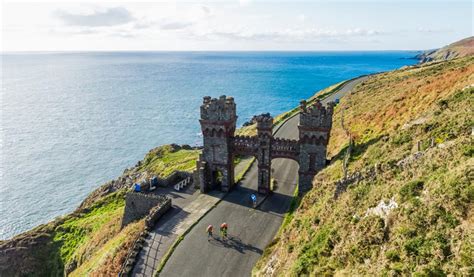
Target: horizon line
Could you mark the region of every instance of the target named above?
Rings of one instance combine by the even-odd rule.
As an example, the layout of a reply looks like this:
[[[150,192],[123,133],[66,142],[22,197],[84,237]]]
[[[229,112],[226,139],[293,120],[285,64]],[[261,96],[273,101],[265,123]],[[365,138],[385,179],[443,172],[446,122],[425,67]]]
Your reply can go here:
[[[95,49],[91,50],[1,50],[0,53],[47,53],[68,53],[101,52],[177,52],[175,53],[184,52],[394,52],[398,51],[409,52],[416,52],[431,51],[439,48],[434,48],[432,49],[374,49],[352,50],[288,50],[99,50]]]

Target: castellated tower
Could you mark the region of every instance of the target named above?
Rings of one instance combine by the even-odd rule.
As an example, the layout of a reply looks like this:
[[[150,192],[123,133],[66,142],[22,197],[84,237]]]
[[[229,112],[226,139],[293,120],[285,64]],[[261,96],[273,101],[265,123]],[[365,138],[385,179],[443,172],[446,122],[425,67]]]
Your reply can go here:
[[[206,192],[210,189],[220,186],[222,191],[229,191],[233,185],[234,179],[232,141],[236,127],[236,105],[233,98],[223,95],[218,99],[207,96],[203,98],[203,103],[200,108],[201,117],[200,122],[204,143],[204,147],[197,163],[200,187],[202,192]]]
[[[258,192],[263,194],[267,194],[270,190],[271,174],[271,154],[273,135],[272,136],[273,119],[270,115],[263,114],[256,117],[257,125],[257,130],[258,150],[256,155],[258,163]]]
[[[332,119],[334,103],[329,103],[327,107],[324,107],[319,100],[308,107],[305,100],[300,101],[300,122],[298,126],[299,130],[299,142],[300,146],[299,161],[299,186],[300,192],[304,192],[310,190],[312,186],[312,181],[317,172],[325,167],[327,148],[330,132],[332,125]]]

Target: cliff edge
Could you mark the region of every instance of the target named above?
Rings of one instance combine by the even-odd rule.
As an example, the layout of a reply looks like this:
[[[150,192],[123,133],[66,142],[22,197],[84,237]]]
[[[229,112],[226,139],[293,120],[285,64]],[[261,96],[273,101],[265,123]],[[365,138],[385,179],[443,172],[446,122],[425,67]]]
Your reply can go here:
[[[432,62],[433,61],[443,61],[463,57],[474,55],[474,37],[470,37],[464,39],[448,45],[442,48],[435,50],[426,51],[416,56],[416,58],[420,60],[420,63]]]

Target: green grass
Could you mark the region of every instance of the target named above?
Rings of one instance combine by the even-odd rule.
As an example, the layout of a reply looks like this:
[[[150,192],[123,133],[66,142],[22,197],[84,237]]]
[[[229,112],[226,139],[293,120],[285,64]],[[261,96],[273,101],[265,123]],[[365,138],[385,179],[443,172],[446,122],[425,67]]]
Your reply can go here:
[[[115,275],[115,274],[121,266],[120,260],[125,257],[127,252],[126,249],[127,244],[130,248],[137,235],[144,230],[144,220],[134,222],[128,225],[116,235],[110,239],[101,247],[96,251],[78,268],[71,273],[70,276],[86,276],[91,274],[100,275]]]
[[[281,226],[278,233],[281,233],[286,228],[293,218],[295,212],[298,207],[301,200],[301,197],[298,192],[298,186],[297,186],[294,192],[293,197],[290,203],[290,204],[287,214],[286,212]]]
[[[146,171],[161,177],[167,177],[172,173],[177,170],[182,171],[186,171],[190,172],[194,170],[196,166],[196,162],[199,156],[200,150],[192,149],[183,149],[179,147],[172,145],[165,145],[156,148],[150,151],[145,157],[142,164],[140,165],[139,170]]]
[[[293,271],[297,276],[308,275],[313,272],[313,267],[316,265],[320,265],[320,267],[317,271],[317,275],[331,275],[334,271],[328,263],[327,265],[328,255],[334,246],[334,242],[333,241],[335,234],[334,230],[329,226],[324,225],[320,228],[313,236],[311,240],[301,248],[296,261],[294,265]]]
[[[55,229],[55,233],[53,241],[61,243],[60,255],[64,262],[68,262],[80,244],[88,240],[90,234],[96,232],[114,216],[123,212],[123,208],[125,204],[124,197],[124,191],[119,191],[121,192],[114,193],[106,197],[89,208],[89,211],[77,217],[71,217],[67,219]]]

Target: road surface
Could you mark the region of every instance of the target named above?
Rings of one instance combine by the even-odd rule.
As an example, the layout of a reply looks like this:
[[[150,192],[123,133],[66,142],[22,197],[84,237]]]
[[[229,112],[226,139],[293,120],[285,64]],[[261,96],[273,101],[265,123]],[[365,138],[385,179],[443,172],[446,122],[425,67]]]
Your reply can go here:
[[[272,241],[282,222],[285,213],[288,209],[296,186],[298,167],[297,162],[287,159],[274,159],[272,162],[273,176],[278,182],[278,187],[275,192],[266,199],[258,209],[252,209],[249,198],[251,193],[256,193],[257,185],[257,163],[253,165],[239,185],[234,189],[189,232],[175,250],[161,272],[160,276],[250,276],[252,269],[268,244]],[[284,123],[275,135],[282,138],[298,139],[298,132],[297,128],[299,117],[295,116]],[[368,77],[362,77],[348,82],[336,93],[323,100],[323,104],[341,97],[351,90],[357,84]],[[229,240],[225,242],[218,237],[218,226],[224,222],[229,223]],[[210,223],[215,227],[215,238],[208,242],[205,230]]]

